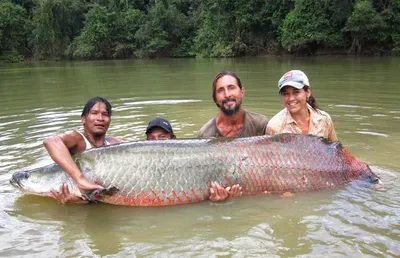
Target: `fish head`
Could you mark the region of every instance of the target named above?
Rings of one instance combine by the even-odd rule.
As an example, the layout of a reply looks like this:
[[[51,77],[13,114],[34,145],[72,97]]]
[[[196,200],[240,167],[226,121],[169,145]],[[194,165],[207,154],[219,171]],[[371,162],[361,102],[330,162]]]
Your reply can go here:
[[[361,162],[365,164],[364,165],[361,170],[361,174],[364,181],[371,184],[382,184],[382,182],[378,176],[374,173],[367,163],[363,162]]]
[[[18,171],[20,172],[15,172],[10,180],[11,185],[12,185],[16,188],[23,188],[23,184],[21,182],[23,181],[30,176],[29,172],[23,171]]]
[[[66,173],[59,169],[57,165],[52,164],[52,165],[15,172],[12,176],[10,180],[11,185],[25,193],[44,196],[48,196],[50,194],[50,190],[52,189],[59,190],[60,185],[64,183],[68,185],[70,189],[74,186],[71,184],[73,180],[67,177]]]

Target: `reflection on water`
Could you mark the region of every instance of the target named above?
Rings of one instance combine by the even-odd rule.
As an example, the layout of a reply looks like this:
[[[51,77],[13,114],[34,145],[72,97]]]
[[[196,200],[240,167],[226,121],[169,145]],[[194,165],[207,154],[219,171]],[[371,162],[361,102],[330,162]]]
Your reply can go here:
[[[45,63],[28,67],[16,65],[0,71],[0,164],[0,256],[79,257],[83,256],[154,257],[217,257],[286,257],[299,256],[396,257],[400,255],[400,202],[399,181],[400,161],[397,157],[400,138],[398,130],[400,111],[398,107],[400,74],[396,73],[400,58],[366,58],[362,59],[332,58],[299,58],[293,59],[271,58],[220,60],[145,60],[98,62]],[[276,91],[277,81],[285,71],[297,68],[304,69],[309,76],[318,104],[332,116],[339,139],[356,156],[368,162],[383,181],[383,186],[370,188],[357,182],[344,188],[297,194],[293,197],[285,198],[276,195],[241,197],[222,203],[205,202],[192,205],[141,208],[119,207],[104,204],[63,206],[48,198],[23,195],[9,184],[10,174],[24,167],[51,162],[42,144],[45,137],[81,127],[80,117],[81,109],[88,98],[97,95],[107,97],[114,106],[110,134],[129,140],[144,139],[144,132],[148,122],[155,116],[163,116],[170,120],[178,138],[195,138],[198,129],[218,111],[211,97],[211,83],[215,74],[224,69],[237,71],[246,89],[244,107],[271,117],[284,107]]]

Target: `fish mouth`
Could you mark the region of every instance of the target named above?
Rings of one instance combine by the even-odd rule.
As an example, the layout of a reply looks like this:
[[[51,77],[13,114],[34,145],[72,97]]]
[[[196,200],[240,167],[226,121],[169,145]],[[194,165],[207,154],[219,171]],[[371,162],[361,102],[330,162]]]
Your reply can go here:
[[[28,172],[20,171],[22,172],[17,172],[13,174],[11,179],[10,180],[11,185],[12,185],[17,188],[23,188],[23,185],[21,181],[22,179],[26,179],[29,178],[30,174]]]

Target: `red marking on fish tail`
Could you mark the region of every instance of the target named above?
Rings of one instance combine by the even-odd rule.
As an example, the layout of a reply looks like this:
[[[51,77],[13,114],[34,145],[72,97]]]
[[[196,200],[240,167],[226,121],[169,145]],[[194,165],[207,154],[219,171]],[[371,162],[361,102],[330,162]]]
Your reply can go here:
[[[224,175],[225,180],[226,180],[230,187],[231,186],[232,188],[233,184],[231,180],[230,180],[228,176]]]
[[[281,179],[282,185],[287,185],[286,186],[286,190],[287,189],[286,191],[284,186],[283,187],[283,191],[286,192],[291,190],[289,182],[290,180],[288,175],[286,180],[282,172],[282,181]],[[293,172],[291,170],[291,176],[293,176]]]
[[[276,171],[276,173],[272,173],[273,178],[274,176],[274,180],[276,183],[276,192],[279,193],[283,191],[284,190],[280,188],[284,188],[281,185],[281,180],[279,178],[280,175],[282,175],[282,168],[278,168]]]
[[[252,194],[256,193],[257,191],[257,180],[255,176],[251,170],[250,172],[246,173],[248,174],[251,181]]]
[[[166,197],[168,201],[169,205],[172,205],[176,202],[174,200],[169,197]]]
[[[250,190],[248,189],[249,187],[248,188],[249,184],[248,179],[246,174],[243,174],[243,182],[245,182],[245,183],[242,187],[242,191],[245,195],[246,194],[252,193],[251,192],[250,193],[251,189]]]
[[[159,205],[164,205],[164,202],[156,192],[152,189],[151,192],[153,194]]]
[[[161,192],[165,197],[167,200],[169,205],[172,205],[176,202],[168,196],[164,189],[162,189]]]
[[[261,192],[261,181],[259,176],[257,172],[256,174],[254,171],[255,170],[251,171],[250,170],[249,174],[252,175],[253,180],[254,184],[253,183],[254,187],[253,190],[254,192],[252,193],[257,193]]]
[[[150,196],[143,190],[142,189],[141,193],[143,197],[144,198],[140,198],[140,202],[147,205],[150,204],[154,203],[152,198],[150,198]]]
[[[188,203],[192,203],[193,201],[189,195],[184,191],[182,191],[182,193],[185,197],[188,202]]]
[[[331,185],[334,184],[338,183],[338,178],[334,176],[334,172],[330,171],[328,172],[329,176],[329,177],[331,181]]]
[[[200,202],[201,200],[201,198],[197,195],[196,191],[192,188],[191,187],[191,191],[193,195],[197,202]]]
[[[315,171],[311,170],[305,170],[304,173],[307,177],[307,178],[310,182],[309,187],[307,190],[316,189],[318,189],[318,179],[320,179],[320,177],[315,174]]]
[[[209,196],[200,186],[199,190],[202,194],[204,199],[207,199]]]
[[[296,190],[299,191],[303,191],[304,189],[304,185],[305,181],[304,183],[303,180],[297,175],[298,176],[294,176],[294,180],[297,184]],[[304,175],[301,176],[304,177]],[[293,184],[294,186],[296,185],[294,184]]]
[[[135,206],[136,205],[136,201],[135,198],[129,198],[129,203],[131,206]]]
[[[183,201],[179,196],[175,190],[172,190],[172,193],[175,197],[179,204],[183,204],[184,202]]]

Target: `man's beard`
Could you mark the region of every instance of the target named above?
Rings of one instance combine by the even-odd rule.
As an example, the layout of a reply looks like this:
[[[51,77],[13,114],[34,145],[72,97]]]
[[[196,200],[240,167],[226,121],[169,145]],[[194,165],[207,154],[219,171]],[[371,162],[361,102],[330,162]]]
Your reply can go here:
[[[241,102],[237,103],[235,99],[225,99],[227,100],[223,100],[221,104],[220,109],[226,116],[232,116],[236,114],[239,110],[241,106]],[[236,105],[235,105],[230,109],[226,109],[224,105],[225,104],[229,101],[235,101]]]

